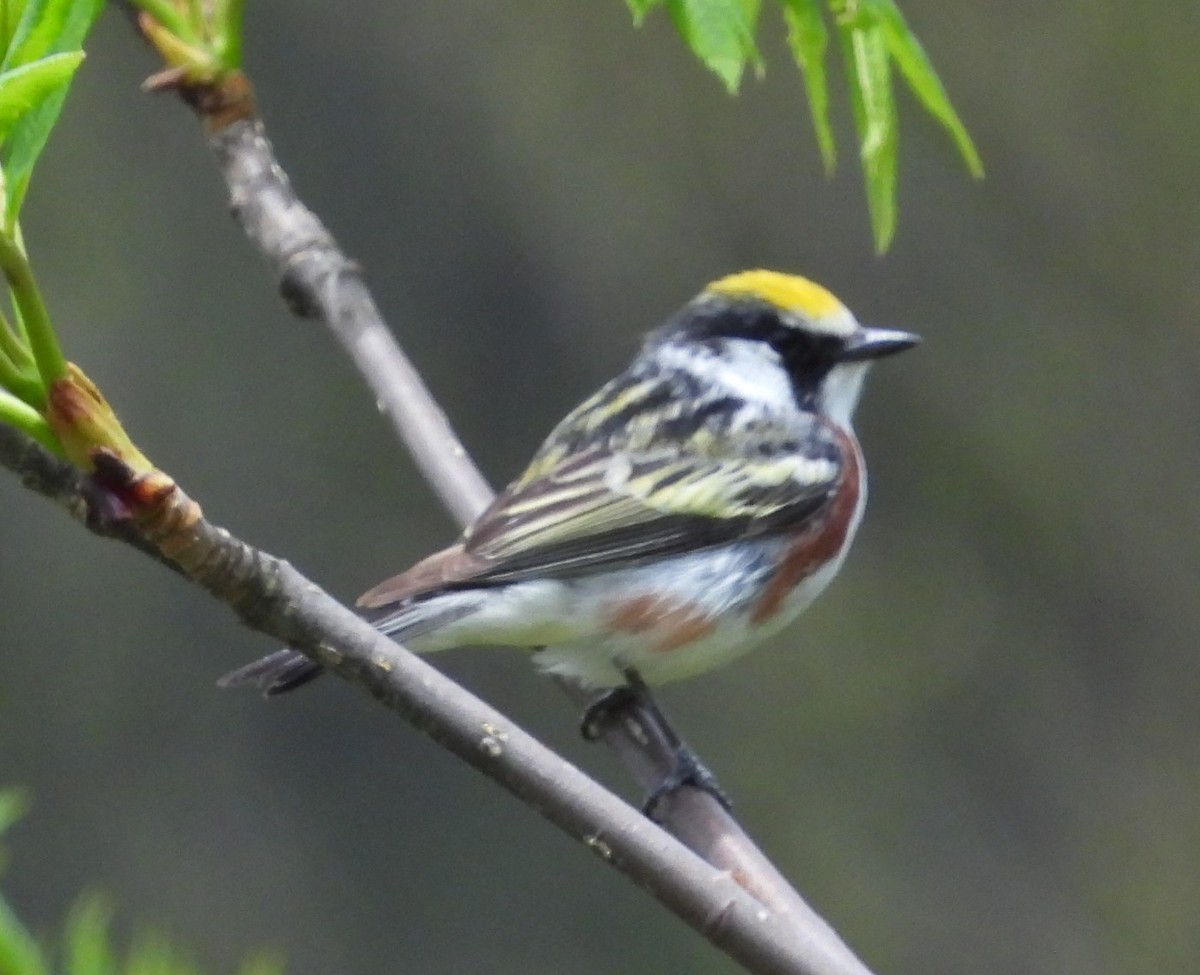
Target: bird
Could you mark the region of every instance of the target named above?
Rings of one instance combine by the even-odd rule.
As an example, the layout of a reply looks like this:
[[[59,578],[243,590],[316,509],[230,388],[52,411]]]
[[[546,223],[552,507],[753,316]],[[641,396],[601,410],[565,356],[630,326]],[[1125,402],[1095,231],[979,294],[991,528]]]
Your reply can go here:
[[[476,644],[528,648],[538,668],[615,699],[713,669],[735,659],[794,620],[825,589],[841,567],[863,515],[867,494],[866,466],[851,420],[871,363],[916,345],[920,337],[904,330],[865,326],[827,289],[799,275],[755,268],[716,279],[648,336],[628,367],[569,413],[551,432],[526,467],[454,543],[362,594],[356,605],[379,630],[420,654]],[[300,687],[321,674],[320,664],[286,648],[225,675],[221,686],[253,685],[269,697]]]

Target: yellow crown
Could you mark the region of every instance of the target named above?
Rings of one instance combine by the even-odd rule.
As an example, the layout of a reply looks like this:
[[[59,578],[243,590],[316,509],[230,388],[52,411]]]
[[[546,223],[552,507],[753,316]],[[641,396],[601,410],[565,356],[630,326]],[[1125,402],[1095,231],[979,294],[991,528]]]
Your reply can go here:
[[[734,297],[746,296],[767,302],[784,311],[803,316],[837,334],[849,334],[854,328],[854,320],[843,304],[829,291],[804,277],[766,270],[756,269],[728,275],[708,285],[706,291]]]

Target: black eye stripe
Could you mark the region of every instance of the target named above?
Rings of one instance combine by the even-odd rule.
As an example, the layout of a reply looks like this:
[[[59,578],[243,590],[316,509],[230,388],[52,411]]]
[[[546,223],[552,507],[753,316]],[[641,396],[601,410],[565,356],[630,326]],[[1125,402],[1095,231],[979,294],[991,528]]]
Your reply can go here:
[[[658,335],[664,338],[683,335],[694,341],[702,342],[707,339],[736,338],[764,341],[786,358],[792,359],[810,351],[813,357],[832,361],[844,343],[840,336],[810,331],[800,326],[790,325],[781,320],[780,311],[767,303],[751,300],[711,301],[687,306],[660,330]]]
[[[785,327],[785,333],[768,340],[784,361],[785,365],[794,378],[799,379],[809,376],[815,379],[827,372],[838,360],[838,355],[844,343],[836,337],[819,335]]]
[[[698,345],[709,345],[718,353],[724,339],[737,339],[762,341],[776,351],[796,388],[797,399],[803,403],[809,387],[815,386],[836,363],[845,341],[838,336],[814,332],[782,322],[779,310],[766,303],[752,300],[709,300],[687,306],[656,335],[658,339],[684,338]]]

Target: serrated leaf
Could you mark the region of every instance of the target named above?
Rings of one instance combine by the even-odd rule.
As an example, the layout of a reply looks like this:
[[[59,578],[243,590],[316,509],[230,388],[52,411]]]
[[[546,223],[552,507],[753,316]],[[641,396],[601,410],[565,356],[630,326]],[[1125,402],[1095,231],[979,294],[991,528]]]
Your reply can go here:
[[[4,166],[7,178],[7,202],[4,218],[4,230],[10,232],[22,205],[34,167],[58,118],[70,86],[64,85],[23,116],[10,131],[4,151]],[[51,42],[54,53],[78,52],[97,15],[103,7],[103,0],[71,0],[69,16],[63,21],[58,36]]]
[[[980,179],[983,175],[983,165],[975,146],[960,118],[950,102],[947,93],[920,42],[912,32],[899,9],[892,0],[874,0],[889,51],[909,86],[927,110],[950,134],[972,176]]]
[[[736,93],[746,64],[750,63],[760,70],[763,61],[753,38],[761,0],[666,0],[668,10],[681,36],[701,62],[717,74],[731,94]]]
[[[860,107],[861,121],[860,126],[863,156],[871,155],[887,139],[889,130],[894,128],[894,104],[892,100],[890,66],[882,29],[875,25],[863,28],[852,28],[847,33],[850,49],[849,57],[850,77],[858,92],[856,103]]]
[[[890,66],[885,37],[881,25],[868,23],[864,26],[851,26],[841,30],[848,72],[848,81],[854,117],[860,140],[860,153],[865,179],[868,204],[877,251],[882,254],[890,244],[896,228],[896,186],[898,127],[891,86]]]
[[[827,175],[832,173],[836,164],[836,148],[829,116],[829,101],[825,57],[828,45],[828,33],[818,0],[782,0],[785,20],[788,27],[788,42],[794,59],[804,78],[806,93],[818,146]]]

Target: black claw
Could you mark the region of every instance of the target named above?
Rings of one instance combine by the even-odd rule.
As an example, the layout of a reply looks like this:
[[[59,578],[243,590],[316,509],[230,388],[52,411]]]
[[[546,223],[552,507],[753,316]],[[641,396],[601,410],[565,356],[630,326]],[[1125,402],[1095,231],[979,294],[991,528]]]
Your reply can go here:
[[[643,698],[634,687],[624,685],[602,693],[585,707],[580,720],[580,733],[587,741],[597,741],[601,736],[606,726],[616,720],[620,714],[637,704]]]
[[[660,807],[682,787],[689,786],[709,794],[727,811],[732,811],[732,802],[720,786],[715,776],[707,766],[702,763],[694,751],[681,742],[676,749],[673,767],[647,796],[642,806],[642,813],[655,822],[661,822]]]
[[[584,739],[595,741],[601,736],[605,729],[624,714],[635,715],[656,734],[673,754],[671,767],[647,796],[641,807],[644,814],[653,821],[660,822],[664,803],[682,787],[689,786],[708,793],[728,812],[733,808],[730,800],[720,787],[714,775],[675,731],[637,672],[631,669],[624,671],[627,683],[603,693],[586,707],[581,718],[580,729]]]

